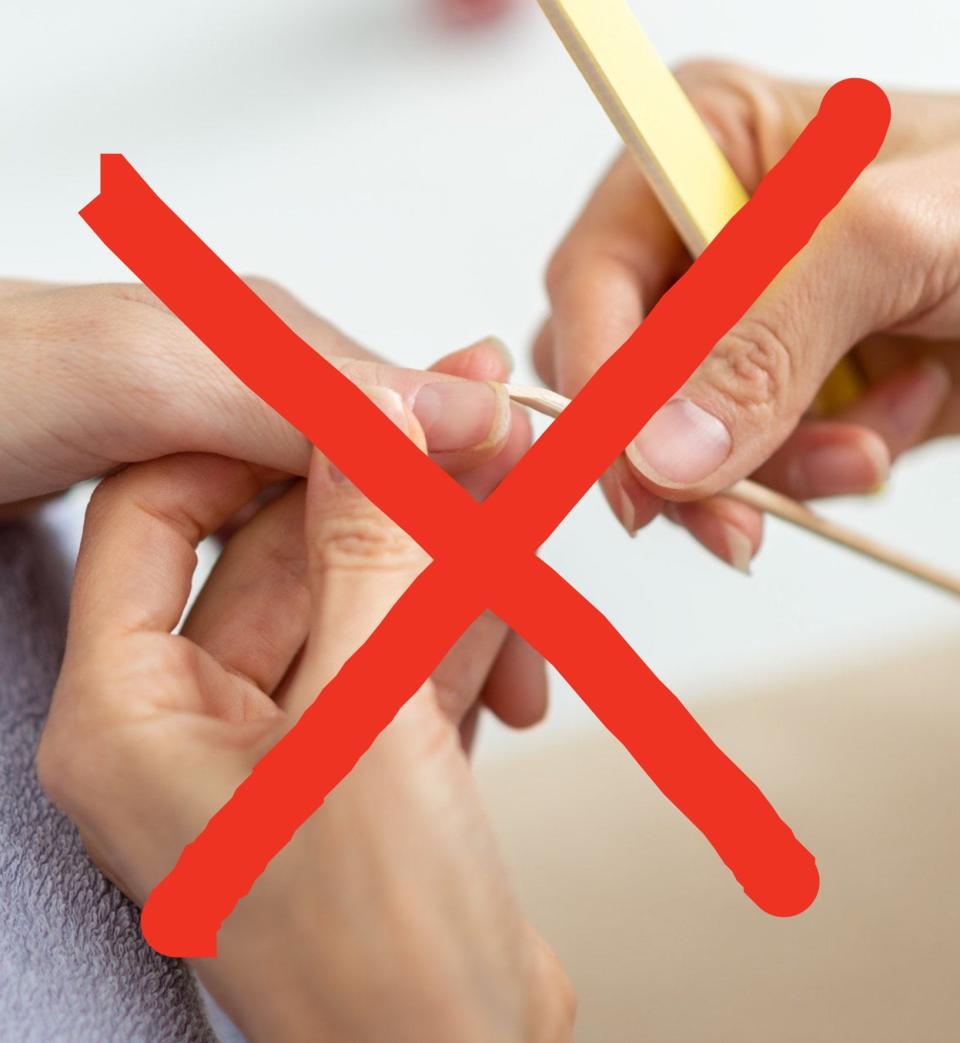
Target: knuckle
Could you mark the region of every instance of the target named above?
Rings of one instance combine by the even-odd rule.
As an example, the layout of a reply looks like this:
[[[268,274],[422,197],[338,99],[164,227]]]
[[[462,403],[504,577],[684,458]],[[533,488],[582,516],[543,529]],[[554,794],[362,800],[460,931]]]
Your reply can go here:
[[[778,411],[787,398],[794,376],[793,354],[776,325],[759,317],[751,317],[746,319],[719,344],[710,359],[708,376],[712,387],[733,415],[742,416],[761,422]]]
[[[840,208],[848,234],[852,236],[858,254],[867,263],[884,263],[882,259],[894,259],[897,279],[887,295],[890,321],[921,311],[935,303],[944,292],[943,277],[950,266],[944,263],[942,221],[936,202],[913,190],[916,180],[915,172],[908,178],[895,164],[870,167],[849,193]]]
[[[314,536],[313,561],[314,567],[322,572],[338,571],[380,573],[417,572],[426,564],[426,555],[405,533],[364,500],[352,509],[343,508],[327,518]]]
[[[843,204],[848,225],[859,242],[871,250],[887,249],[894,247],[902,249],[913,242],[918,233],[916,202],[905,197],[882,167],[867,171],[852,188]]]

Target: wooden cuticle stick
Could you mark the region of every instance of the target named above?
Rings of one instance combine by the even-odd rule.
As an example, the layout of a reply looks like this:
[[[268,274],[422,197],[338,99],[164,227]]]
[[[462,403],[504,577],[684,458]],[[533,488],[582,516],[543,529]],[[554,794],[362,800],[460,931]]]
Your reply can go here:
[[[831,542],[955,595],[960,597],[960,578],[942,569],[916,559],[846,526],[818,515],[803,504],[757,483],[745,479],[720,494],[769,514]],[[559,417],[570,401],[558,393],[540,388],[505,385],[512,401],[552,418]]]

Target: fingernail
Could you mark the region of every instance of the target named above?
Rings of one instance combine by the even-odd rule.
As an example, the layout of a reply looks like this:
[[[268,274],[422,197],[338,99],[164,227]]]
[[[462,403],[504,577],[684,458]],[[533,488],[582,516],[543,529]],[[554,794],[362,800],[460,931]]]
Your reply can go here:
[[[633,538],[660,513],[663,505],[655,495],[644,488],[630,471],[622,455],[601,480],[603,490],[615,516],[629,535]]]
[[[616,518],[630,536],[635,539],[639,529],[638,512],[628,491],[628,482],[637,483],[627,470],[625,463],[621,456],[611,469],[602,476],[600,484],[607,500]]]
[[[882,486],[890,473],[890,454],[880,436],[866,435],[855,444],[828,444],[812,449],[795,461],[790,478],[791,494],[801,499],[816,497],[871,492]]]
[[[732,437],[723,422],[694,403],[685,399],[675,399],[667,404],[652,418],[630,446],[627,453],[629,460],[641,473],[658,484],[669,486],[687,486],[703,481],[715,472],[728,458],[732,450]]]
[[[749,538],[740,530],[731,524],[723,523],[722,529],[728,552],[727,560],[730,565],[745,575],[750,576],[753,557],[753,546]]]
[[[505,388],[501,385],[460,380],[452,380],[425,385],[416,395],[412,407],[426,437],[428,449],[432,452],[451,452],[483,449],[500,441],[505,437],[510,423],[509,402]]]
[[[635,538],[638,532],[637,513],[629,496],[623,486],[617,483],[618,504],[617,515],[621,523],[629,535]]]
[[[514,372],[516,365],[514,356],[504,341],[496,336],[489,336],[485,341],[495,349],[502,359],[506,372],[507,377]]]
[[[408,424],[404,402],[400,395],[394,390],[378,386],[368,386],[361,388],[367,396],[394,424],[404,432],[408,432]],[[331,462],[330,467],[330,480],[335,484],[342,484],[348,482],[347,477]]]

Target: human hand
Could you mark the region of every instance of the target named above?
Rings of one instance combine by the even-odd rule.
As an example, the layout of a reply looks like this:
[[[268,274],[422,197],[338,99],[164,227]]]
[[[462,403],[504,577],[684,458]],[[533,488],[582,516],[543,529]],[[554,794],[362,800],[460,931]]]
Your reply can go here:
[[[0,396],[0,505],[10,505],[64,490],[77,481],[107,473],[121,465],[184,452],[208,452],[250,461],[288,475],[306,475],[310,443],[240,382],[193,334],[142,285],[68,287],[0,280],[0,358],[4,371]],[[421,419],[438,462],[458,468],[482,464],[502,451],[511,433],[511,415],[504,392],[484,382],[505,380],[509,364],[493,340],[447,358],[429,375],[387,366],[272,283],[253,278],[248,284],[296,332],[355,383],[381,385],[398,391]]]
[[[232,539],[177,636],[173,634],[189,592],[196,542],[253,497],[266,479],[263,471],[235,461],[197,454],[132,467],[102,483],[91,504],[77,568],[66,656],[38,756],[38,774],[47,794],[73,818],[94,861],[134,900],[141,903],[266,752],[283,736],[426,564],[426,555],[317,454],[308,487],[301,483],[262,511]],[[504,638],[503,625],[487,615],[475,623],[426,684],[271,864],[220,930],[217,959],[196,961],[197,974],[252,1042],[302,1040],[352,1043],[568,1041],[573,1006],[569,984],[549,949],[521,915],[479,800],[459,735]],[[520,445],[469,476],[475,495],[488,493],[523,450]],[[368,394],[423,447],[423,434],[398,397],[378,387]]]
[[[664,510],[722,559],[745,570],[762,542],[762,517],[748,507],[718,494],[747,475],[798,499],[872,491],[885,480],[893,459],[923,440],[960,431],[960,194],[955,175],[960,156],[960,97],[892,93],[892,127],[881,154],[808,245],[713,352],[674,399],[653,418],[601,485],[620,521],[633,532]],[[535,356],[542,379],[572,397],[634,330],[690,261],[634,161],[626,154],[619,159],[552,260],[547,276],[553,314],[537,341]],[[722,63],[693,63],[680,70],[680,81],[750,191],[783,155],[816,112],[825,88],[778,81],[751,70]],[[852,350],[870,385],[860,401],[828,419],[813,419],[806,413],[836,361]]]

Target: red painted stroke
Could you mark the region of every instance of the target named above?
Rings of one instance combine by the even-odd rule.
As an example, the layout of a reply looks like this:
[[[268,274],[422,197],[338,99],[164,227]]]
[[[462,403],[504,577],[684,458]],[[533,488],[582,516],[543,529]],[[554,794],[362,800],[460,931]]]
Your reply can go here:
[[[434,558],[361,650],[348,661],[294,728],[264,757],[150,896],[142,915],[143,934],[159,952],[188,957],[214,956],[218,928],[275,855],[349,771],[477,615],[490,607],[552,661],[668,798],[705,836],[754,902],[772,915],[795,915],[813,903],[820,884],[815,862],[753,783],[727,758],[596,608],[535,556],[537,549],[662,404],[668,401],[813,234],[878,152],[889,126],[890,108],[884,92],[866,80],[847,80],[829,90],[816,117],[750,201],[530,451],[486,503],[478,505],[398,431],[369,400],[285,325],[152,191],[121,155],[103,156],[101,192],[82,215],[108,247],[247,385],[314,443]]]

